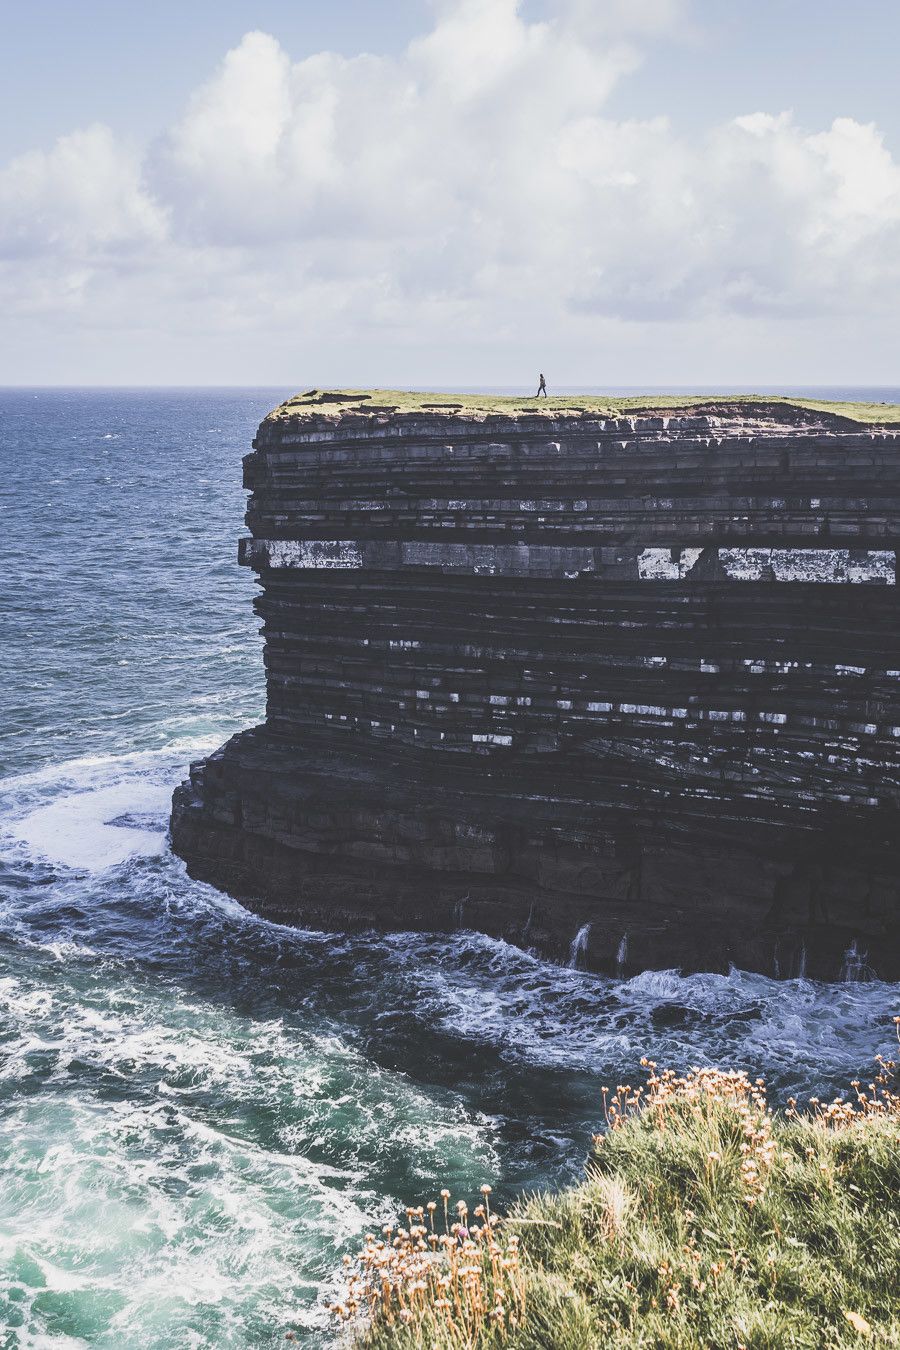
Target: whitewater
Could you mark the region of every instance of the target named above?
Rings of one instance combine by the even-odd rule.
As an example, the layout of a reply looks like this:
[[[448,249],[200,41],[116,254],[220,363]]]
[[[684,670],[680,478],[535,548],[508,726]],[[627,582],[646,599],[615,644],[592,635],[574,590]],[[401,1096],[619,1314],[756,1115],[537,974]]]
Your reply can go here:
[[[259,420],[288,390],[0,391],[3,604],[0,621],[0,1083],[0,1346],[133,1350],[216,1350],[281,1344],[288,1328],[308,1347],[335,1343],[325,1306],[341,1259],[370,1227],[448,1186],[460,1196],[489,1181],[500,1199],[575,1179],[600,1118],[600,1086],[638,1080],[641,1055],[677,1068],[709,1063],[763,1074],[775,1100],[836,1092],[890,1047],[900,987],[860,979],[834,985],[745,974],[683,976],[673,969],[617,980],[557,966],[471,932],[350,936],[290,929],[253,916],[228,897],[190,879],[166,843],[170,793],[190,762],[264,715],[263,674],[251,577],[235,565],[243,508],[239,465]]]

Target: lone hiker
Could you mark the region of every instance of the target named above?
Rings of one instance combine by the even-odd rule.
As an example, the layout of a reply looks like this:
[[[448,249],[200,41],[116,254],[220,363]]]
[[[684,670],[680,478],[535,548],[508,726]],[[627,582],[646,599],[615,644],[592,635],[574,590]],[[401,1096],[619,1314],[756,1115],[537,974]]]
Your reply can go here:
[[[542,393],[545,398],[548,397],[546,383],[544,373],[539,373],[539,385],[536,397],[540,397]]]

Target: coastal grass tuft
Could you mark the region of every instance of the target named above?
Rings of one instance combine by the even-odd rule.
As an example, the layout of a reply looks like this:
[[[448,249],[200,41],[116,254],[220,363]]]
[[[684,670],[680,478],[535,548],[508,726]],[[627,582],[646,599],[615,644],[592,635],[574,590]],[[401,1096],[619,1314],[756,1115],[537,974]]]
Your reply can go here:
[[[603,1093],[607,1128],[596,1136],[583,1183],[573,1188],[524,1200],[502,1221],[490,1212],[487,1188],[471,1222],[465,1204],[450,1219],[449,1192],[442,1192],[443,1225],[434,1226],[435,1205],[407,1211],[407,1224],[370,1236],[358,1261],[348,1261],[347,1293],[335,1310],[359,1350],[479,1350],[501,1346],[517,1350],[593,1350],[601,1346],[773,1350],[871,1345],[900,1347],[900,1103],[895,1062],[881,1060],[870,1083],[854,1083],[847,1097],[773,1113],[762,1082],[738,1073],[706,1069],[679,1076],[648,1063],[646,1084]]]

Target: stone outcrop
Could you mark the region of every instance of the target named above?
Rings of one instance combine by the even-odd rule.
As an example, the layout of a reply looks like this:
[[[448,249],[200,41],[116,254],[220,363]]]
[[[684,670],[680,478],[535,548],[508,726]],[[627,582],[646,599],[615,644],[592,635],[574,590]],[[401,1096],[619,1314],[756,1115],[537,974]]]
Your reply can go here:
[[[730,963],[780,975],[900,977],[900,650],[896,577],[900,516],[900,435],[781,405],[724,405],[666,415],[617,416],[589,408],[484,412],[422,404],[409,410],[313,394],[281,406],[263,422],[245,466],[250,537],[240,541],[240,559],[260,574],[268,717],[193,767],[175,796],[171,836],[191,871],[278,920],[325,927],[474,928],[594,969],[631,973],[652,966],[723,969]]]

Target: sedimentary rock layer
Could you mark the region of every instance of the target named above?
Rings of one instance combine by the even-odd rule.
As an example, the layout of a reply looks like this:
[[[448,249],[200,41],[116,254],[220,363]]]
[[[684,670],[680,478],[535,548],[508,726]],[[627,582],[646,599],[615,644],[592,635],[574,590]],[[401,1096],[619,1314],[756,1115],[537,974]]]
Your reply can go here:
[[[627,971],[662,965],[723,969],[729,962],[779,974],[900,976],[900,651],[896,575],[900,520],[900,436],[782,407],[725,406],[690,415],[617,417],[588,410],[483,414],[439,408],[403,412],[306,398],[284,405],[263,422],[245,465],[250,536],[240,542],[240,560],[259,572],[267,684],[267,720],[195,766],[175,797],[172,840],[192,871],[281,920],[322,925],[479,929],[591,968]]]

